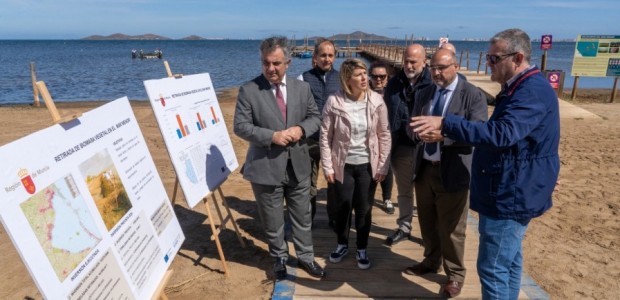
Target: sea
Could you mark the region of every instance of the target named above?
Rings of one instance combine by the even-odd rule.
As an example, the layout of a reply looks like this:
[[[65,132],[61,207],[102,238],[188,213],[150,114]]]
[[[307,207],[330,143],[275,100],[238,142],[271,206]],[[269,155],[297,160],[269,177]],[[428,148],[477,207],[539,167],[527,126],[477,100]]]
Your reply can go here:
[[[132,100],[147,100],[147,95],[143,84],[145,80],[162,78],[167,76],[163,61],[168,61],[172,72],[176,74],[188,74],[209,73],[216,91],[238,86],[260,74],[261,66],[259,55],[259,40],[122,40],[104,41],[82,40],[0,40],[0,104],[33,103],[33,96],[30,66],[34,62],[37,79],[45,82],[53,99],[58,102],[102,100],[112,100],[125,96]],[[575,46],[575,42],[554,42],[552,49],[547,51],[547,70],[561,70],[565,72],[564,91],[573,86],[574,78],[570,76]],[[461,58],[461,52],[469,54],[469,68],[476,70],[481,52],[486,53],[489,44],[485,41],[451,41],[457,48],[457,56]],[[613,78],[580,77],[579,88],[612,88]],[[311,67],[311,59],[293,58],[287,73],[295,77]],[[147,53],[159,48],[163,53],[163,59],[132,59],[131,50],[142,50]],[[532,46],[533,50],[532,62],[540,66],[542,53],[539,43],[534,42]],[[357,46],[360,41],[336,41],[337,46]],[[438,41],[420,41],[424,46],[437,47]],[[378,43],[392,45],[403,45],[404,41],[383,41]],[[339,68],[345,58],[336,58],[335,67]],[[462,54],[461,66],[467,66],[466,54]],[[302,45],[303,41],[297,41],[296,45]]]

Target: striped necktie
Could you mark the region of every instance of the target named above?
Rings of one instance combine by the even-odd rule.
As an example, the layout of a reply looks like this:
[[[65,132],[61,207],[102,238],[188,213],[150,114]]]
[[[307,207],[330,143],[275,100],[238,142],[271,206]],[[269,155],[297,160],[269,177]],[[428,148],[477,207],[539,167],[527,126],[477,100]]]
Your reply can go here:
[[[283,94],[280,88],[280,84],[275,84],[276,94],[277,103],[282,115],[282,117],[285,123],[286,123],[287,110],[285,101],[284,100]]]

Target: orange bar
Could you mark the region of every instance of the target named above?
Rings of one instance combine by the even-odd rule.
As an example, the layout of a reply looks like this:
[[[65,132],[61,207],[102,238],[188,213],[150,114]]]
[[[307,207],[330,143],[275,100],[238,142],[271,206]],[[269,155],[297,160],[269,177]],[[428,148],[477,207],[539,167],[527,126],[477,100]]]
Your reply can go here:
[[[181,118],[179,114],[176,114],[176,118],[183,136],[186,136],[186,132],[183,125]]]
[[[196,114],[200,125],[202,128],[203,130],[204,128],[204,123],[202,121],[200,114],[197,112]]]
[[[218,120],[215,112],[213,106],[210,107],[212,113],[214,122],[216,123],[220,120]]]

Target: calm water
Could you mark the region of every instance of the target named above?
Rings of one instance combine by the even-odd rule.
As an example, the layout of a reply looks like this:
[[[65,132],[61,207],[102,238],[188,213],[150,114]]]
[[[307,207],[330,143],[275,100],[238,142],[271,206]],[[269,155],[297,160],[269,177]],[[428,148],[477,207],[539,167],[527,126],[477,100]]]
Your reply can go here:
[[[0,64],[2,72],[0,76],[0,104],[32,102],[32,91],[29,67],[30,62],[35,62],[37,71],[37,80],[44,80],[55,101],[100,100],[110,100],[125,96],[131,99],[145,100],[147,96],[142,81],[150,79],[162,78],[166,76],[163,60],[155,59],[131,59],[130,49],[142,49],[146,52],[150,52],[157,48],[161,49],[173,72],[185,74],[210,73],[215,90],[237,86],[259,74],[261,69],[258,48],[260,41],[244,40],[192,41],[98,41],[67,40],[7,41],[0,41]],[[554,43],[554,48],[548,52],[547,69],[560,69],[566,71],[565,89],[573,84],[573,78],[569,76],[574,50],[574,43]],[[458,52],[467,48],[470,52],[470,69],[476,69],[480,52],[487,52],[488,42],[455,42]],[[579,84],[580,88],[595,87],[612,88],[612,78],[590,78],[582,77]],[[310,68],[310,59],[294,58],[288,72],[295,77]],[[540,64],[541,51],[535,42],[532,62]],[[344,59],[340,58],[336,62],[337,69]],[[437,41],[430,42],[426,45],[436,46]],[[338,42],[342,46],[346,46],[346,42]]]

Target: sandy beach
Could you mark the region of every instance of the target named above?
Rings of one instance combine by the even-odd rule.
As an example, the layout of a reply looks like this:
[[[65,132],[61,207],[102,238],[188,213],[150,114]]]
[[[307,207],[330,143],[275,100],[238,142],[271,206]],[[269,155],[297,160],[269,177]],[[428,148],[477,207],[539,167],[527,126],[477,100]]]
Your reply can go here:
[[[614,148],[620,143],[620,103],[608,103],[611,90],[582,90],[578,94],[578,99],[570,102],[598,115],[600,119],[578,118],[562,119],[560,151],[561,160],[560,189],[554,195],[554,206],[549,212],[531,223],[524,242],[525,270],[553,299],[616,299],[620,275],[620,183],[620,152]],[[234,232],[230,229],[222,231],[220,236],[231,277],[225,278],[215,244],[210,239],[211,232],[203,205],[199,204],[193,209],[189,209],[181,193],[177,195],[175,210],[187,238],[172,265],[174,273],[165,290],[170,299],[269,299],[273,288],[273,279],[271,275],[272,259],[268,254],[264,235],[260,227],[253,197],[249,184],[236,170],[221,187],[248,246],[242,249]],[[4,228],[0,230],[0,299],[38,299],[42,297]],[[169,197],[173,194],[175,174],[150,105],[147,101],[132,101],[132,106]],[[0,106],[0,126],[5,129],[0,132],[0,146],[52,124],[50,114],[44,107],[38,108],[28,105]],[[229,89],[219,93],[218,98],[240,165],[244,162],[247,143],[231,133],[237,89]],[[61,115],[67,116],[90,110],[102,104],[102,102],[57,103]],[[318,185],[324,187],[326,182],[322,181]],[[569,100],[570,91],[564,97]],[[328,253],[317,253],[318,257]]]

